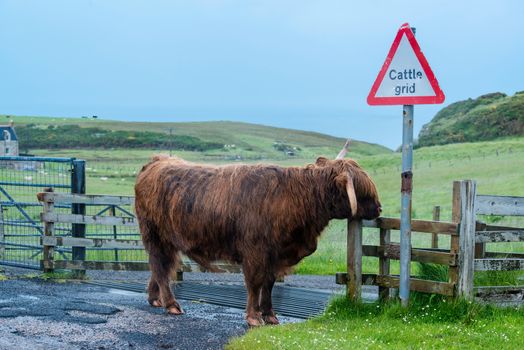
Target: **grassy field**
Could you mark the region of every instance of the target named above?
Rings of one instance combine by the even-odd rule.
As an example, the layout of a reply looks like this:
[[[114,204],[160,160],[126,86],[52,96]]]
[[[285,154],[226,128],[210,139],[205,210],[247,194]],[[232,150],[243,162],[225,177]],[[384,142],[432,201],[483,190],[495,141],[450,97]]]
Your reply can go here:
[[[225,349],[232,350],[248,349],[252,350],[267,349],[435,349],[524,349],[524,309],[500,309],[468,302],[463,300],[453,301],[427,296],[418,295],[408,309],[403,309],[397,302],[366,304],[353,304],[342,298],[333,301],[323,316],[304,322],[279,326],[271,326],[251,330],[242,337],[232,339]]]
[[[451,203],[452,181],[463,179],[475,179],[478,184],[478,192],[484,194],[515,195],[524,196],[524,138],[512,138],[497,141],[439,146],[417,149],[414,153],[414,172],[413,217],[419,219],[431,219],[433,206],[441,205],[441,220],[451,220]],[[132,195],[136,173],[155,151],[139,150],[34,150],[37,155],[68,157],[72,156],[87,160],[87,193]],[[383,205],[385,216],[398,217],[400,212],[400,193],[399,188],[401,155],[397,153],[386,153],[370,156],[351,154],[370,174],[377,184]],[[296,273],[331,274],[345,270],[346,222],[334,220],[321,237],[317,251],[297,266]],[[524,226],[524,220],[495,217],[482,217],[484,221],[520,227]],[[265,161],[285,166],[294,165],[304,165],[315,161],[316,155],[308,158]],[[521,243],[489,245],[488,250],[523,252],[524,248]],[[413,233],[413,243],[414,247],[429,247],[431,238],[429,234]],[[378,230],[365,230],[364,239],[366,244],[378,244]],[[376,258],[364,258],[364,272],[376,272],[378,263]],[[204,161],[200,152],[176,152],[176,155],[189,160]],[[449,246],[449,241],[445,236],[441,236],[440,243],[443,248]],[[399,241],[398,232],[393,232],[392,237],[393,241]],[[336,153],[335,149],[331,154],[322,153],[333,158]],[[392,270],[397,271],[398,265],[392,264]],[[216,161],[212,163],[222,164],[226,161]]]

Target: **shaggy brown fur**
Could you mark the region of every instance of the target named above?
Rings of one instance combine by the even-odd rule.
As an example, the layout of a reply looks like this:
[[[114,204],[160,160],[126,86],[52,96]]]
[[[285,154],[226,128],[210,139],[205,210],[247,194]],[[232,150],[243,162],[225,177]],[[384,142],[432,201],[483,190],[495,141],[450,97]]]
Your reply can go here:
[[[270,165],[233,165],[218,167],[188,163],[180,159],[157,155],[151,162],[145,165],[138,176],[135,188],[136,200],[135,205],[144,244],[148,252],[152,277],[148,288],[150,305],[165,307],[170,313],[178,314],[183,312],[169,288],[169,275],[179,260],[178,255],[181,251],[198,263],[209,268],[209,263],[215,260],[223,260],[242,264],[248,293],[247,310],[247,322],[253,326],[269,323],[274,324],[278,323],[272,308],[271,294],[275,279],[301,260],[316,250],[318,236],[332,218],[358,218],[372,219],[379,215],[381,210],[376,187],[370,178],[354,160],[330,160],[320,157],[316,163],[303,167],[284,168]],[[356,213],[351,213],[347,190],[349,180],[353,185],[358,203]]]

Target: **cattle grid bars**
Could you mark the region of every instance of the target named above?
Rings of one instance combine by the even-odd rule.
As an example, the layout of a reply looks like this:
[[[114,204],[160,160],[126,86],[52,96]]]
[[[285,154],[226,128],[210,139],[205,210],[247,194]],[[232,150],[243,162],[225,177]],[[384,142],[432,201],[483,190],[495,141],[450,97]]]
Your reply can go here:
[[[44,228],[40,221],[41,204],[37,200],[35,194],[47,188],[52,188],[57,193],[70,193],[74,191],[73,184],[82,185],[74,177],[82,181],[81,177],[77,170],[84,161],[71,158],[29,157],[0,157],[0,265],[4,265],[32,269],[40,269],[40,261],[42,257],[42,247],[40,243],[40,236],[44,233]],[[61,223],[55,227],[56,235],[70,235],[73,228],[71,224]],[[64,259],[71,259],[72,249],[60,248],[55,251]],[[54,209],[60,213],[71,213],[71,206],[58,206]]]

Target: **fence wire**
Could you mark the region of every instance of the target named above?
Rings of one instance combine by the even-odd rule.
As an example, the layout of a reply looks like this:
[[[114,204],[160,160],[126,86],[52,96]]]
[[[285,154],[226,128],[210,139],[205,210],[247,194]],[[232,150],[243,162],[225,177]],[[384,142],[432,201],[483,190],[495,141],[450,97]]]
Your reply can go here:
[[[36,194],[43,191],[47,188],[52,188],[56,192],[71,193],[71,174],[73,170],[73,159],[67,158],[19,157],[0,157],[0,264],[25,268],[40,269],[40,261],[42,257],[42,248],[40,244],[40,238],[44,229],[39,217],[43,207],[36,198]],[[69,235],[71,231],[71,224],[60,224],[55,227],[56,235]],[[64,258],[70,258],[70,249],[60,249],[55,251]],[[57,212],[71,213],[70,206],[56,207]]]
[[[94,261],[129,262],[147,262],[147,256],[144,250],[130,249],[94,248],[86,248],[86,260]],[[140,233],[138,227],[128,226],[87,225],[86,226],[85,238],[113,239],[136,240],[140,240]],[[94,205],[95,206],[88,205],[86,208],[86,215],[90,216],[95,215],[102,216],[135,217],[133,210],[132,205],[121,205],[117,206],[113,205],[108,206]]]
[[[72,173],[74,169],[74,158],[20,157],[0,157],[0,265],[5,265],[33,269],[41,269],[40,262],[42,258],[42,247],[40,243],[40,237],[44,232],[44,228],[39,216],[43,210],[42,205],[37,199],[36,194],[52,187],[54,192],[65,193],[72,193]],[[86,248],[86,260],[98,261],[135,262],[147,261],[147,256],[144,250],[93,248]],[[140,240],[139,227],[94,225],[86,225],[85,238],[92,238]],[[91,206],[87,205],[85,210],[87,215],[134,217],[132,205],[113,206],[101,205]],[[65,223],[56,223],[54,227],[54,235],[59,236],[66,236],[71,237],[73,233],[72,225]],[[71,247],[55,247],[55,260],[73,260]],[[54,211],[58,213],[70,214],[72,210],[71,205],[55,205]]]

